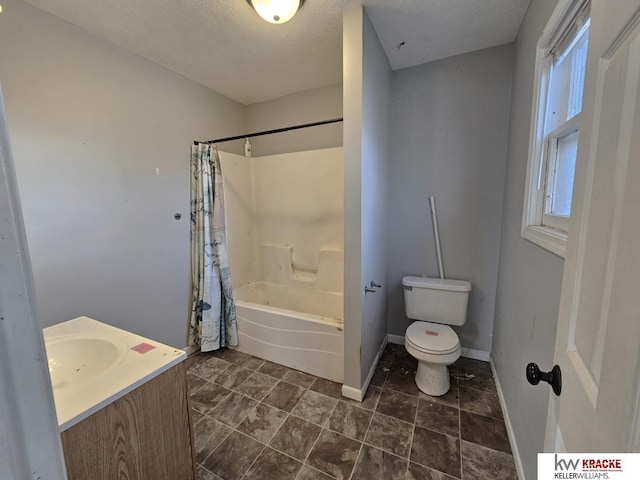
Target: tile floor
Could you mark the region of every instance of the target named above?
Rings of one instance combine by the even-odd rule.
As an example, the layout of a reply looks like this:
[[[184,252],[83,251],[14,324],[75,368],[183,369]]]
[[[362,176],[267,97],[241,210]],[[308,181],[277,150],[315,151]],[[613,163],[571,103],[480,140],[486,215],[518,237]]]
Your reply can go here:
[[[188,381],[191,391],[198,469],[201,480],[309,480],[338,479],[369,480],[517,480],[516,472],[489,363],[462,358],[450,368],[452,387],[447,395],[437,398],[427,396],[418,390],[414,382],[416,363],[401,346],[387,345],[364,401],[360,403],[341,397],[341,385],[228,349],[214,354],[202,354],[189,358]]]

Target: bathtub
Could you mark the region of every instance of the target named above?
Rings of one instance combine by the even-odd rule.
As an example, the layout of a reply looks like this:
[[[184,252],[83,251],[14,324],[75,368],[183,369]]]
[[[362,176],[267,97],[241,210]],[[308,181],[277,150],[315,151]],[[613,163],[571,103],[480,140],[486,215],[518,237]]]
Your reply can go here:
[[[256,282],[234,289],[239,339],[237,350],[286,366],[341,383],[343,382],[343,294],[314,290],[312,285],[282,285],[263,282]]]

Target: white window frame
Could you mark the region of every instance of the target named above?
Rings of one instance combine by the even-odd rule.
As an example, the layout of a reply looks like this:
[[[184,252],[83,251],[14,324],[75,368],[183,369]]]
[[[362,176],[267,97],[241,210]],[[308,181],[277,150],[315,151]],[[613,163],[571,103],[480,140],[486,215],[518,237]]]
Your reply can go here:
[[[545,142],[544,132],[550,75],[553,64],[553,58],[549,53],[562,35],[575,20],[589,0],[560,0],[541,35],[537,45],[529,147],[521,233],[522,237],[563,258],[566,253],[568,218],[565,222],[555,216],[545,215],[545,184],[548,180],[546,159],[550,157],[548,150],[552,142]],[[566,124],[560,131],[553,132],[548,136],[557,138],[569,132]],[[570,128],[578,129],[580,113],[571,122]]]

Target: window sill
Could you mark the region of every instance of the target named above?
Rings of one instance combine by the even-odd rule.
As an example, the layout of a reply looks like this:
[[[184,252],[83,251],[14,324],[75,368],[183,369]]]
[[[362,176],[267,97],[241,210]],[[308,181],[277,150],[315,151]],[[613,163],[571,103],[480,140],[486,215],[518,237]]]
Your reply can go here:
[[[541,226],[530,225],[523,228],[521,233],[522,237],[539,246],[565,259],[566,252],[567,234],[547,227]]]

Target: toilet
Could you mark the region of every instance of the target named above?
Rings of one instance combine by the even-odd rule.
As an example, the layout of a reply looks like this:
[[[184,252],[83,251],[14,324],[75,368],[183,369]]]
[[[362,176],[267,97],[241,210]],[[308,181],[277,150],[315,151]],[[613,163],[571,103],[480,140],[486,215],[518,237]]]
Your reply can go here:
[[[408,353],[418,360],[418,367],[415,379],[416,384],[421,391],[431,396],[442,396],[448,392],[450,385],[448,366],[454,363],[461,355],[461,346],[457,335],[449,325],[460,326],[465,323],[469,293],[472,285],[467,281],[429,278],[423,277],[407,276],[402,279],[405,302],[405,310],[408,318],[415,320],[407,329],[405,336],[405,347]]]

